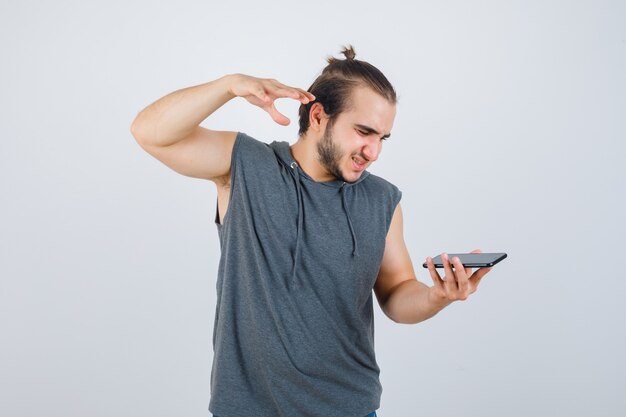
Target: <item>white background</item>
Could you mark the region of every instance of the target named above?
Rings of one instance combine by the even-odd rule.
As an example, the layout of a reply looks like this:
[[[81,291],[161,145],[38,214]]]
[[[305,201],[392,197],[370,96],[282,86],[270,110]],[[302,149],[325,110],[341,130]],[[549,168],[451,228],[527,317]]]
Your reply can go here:
[[[418,325],[395,324],[375,304],[377,357],[384,389],[379,416],[619,416],[626,411],[624,274],[626,93],[626,4],[622,1],[387,1],[239,2],[187,1],[1,1],[0,17],[0,416],[207,416],[216,276],[219,248],[214,220],[216,195],[213,183],[179,175],[143,151],[130,134],[130,124],[141,109],[169,92],[236,72],[275,79],[305,89],[345,43],[354,45],[358,57],[382,69],[399,93],[398,111],[391,138],[371,171],[398,185],[402,191],[406,238],[419,280],[433,284],[422,264],[426,256],[479,249],[510,255],[485,277],[476,293]],[[297,139],[297,103],[282,99],[276,105],[293,121],[287,128],[274,123],[267,114],[240,98],[228,103],[202,124],[208,128],[243,131],[264,141]]]

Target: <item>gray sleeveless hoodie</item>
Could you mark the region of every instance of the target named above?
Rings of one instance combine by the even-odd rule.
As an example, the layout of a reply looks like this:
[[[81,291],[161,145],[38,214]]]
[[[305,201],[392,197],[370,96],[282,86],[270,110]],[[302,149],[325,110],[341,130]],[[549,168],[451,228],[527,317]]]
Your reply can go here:
[[[213,336],[213,358],[209,411],[220,417],[362,417],[379,408],[382,391],[374,349],[373,288],[378,273],[393,212],[401,197],[401,192],[391,183],[366,171],[353,183],[338,181],[316,182],[301,169],[293,159],[288,142],[263,143],[239,131],[232,152],[230,200],[223,224],[215,217],[222,251],[216,284],[217,296]]]

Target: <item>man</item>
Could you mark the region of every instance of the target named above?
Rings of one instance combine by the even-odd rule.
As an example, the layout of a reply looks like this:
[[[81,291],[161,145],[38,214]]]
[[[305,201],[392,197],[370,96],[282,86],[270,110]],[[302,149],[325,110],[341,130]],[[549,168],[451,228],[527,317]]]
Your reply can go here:
[[[490,268],[482,268],[473,273],[456,259],[444,259],[445,278],[439,276],[429,256],[427,262],[434,285],[430,287],[417,281],[403,237],[401,193],[394,185],[366,170],[380,155],[384,140],[390,136],[396,112],[396,93],[386,77],[371,64],[356,59],[352,46],[344,49],[345,60],[328,58],[328,65],[307,91],[282,84],[274,79],[263,79],[235,73],[201,85],[178,90],[156,101],[138,114],[130,130],[143,149],[182,175],[211,180],[217,185],[216,221],[222,250],[216,286],[217,300],[213,338],[214,355],[209,410],[220,417],[319,416],[355,417],[376,416],[382,391],[374,350],[372,288],[383,312],[397,323],[415,323],[428,319],[454,301],[467,299]],[[301,102],[299,139],[291,146],[286,142],[265,143],[240,132],[209,130],[198,125],[222,105],[238,96],[268,112],[274,121],[285,126],[290,121],[273,106],[277,98],[291,98]]]

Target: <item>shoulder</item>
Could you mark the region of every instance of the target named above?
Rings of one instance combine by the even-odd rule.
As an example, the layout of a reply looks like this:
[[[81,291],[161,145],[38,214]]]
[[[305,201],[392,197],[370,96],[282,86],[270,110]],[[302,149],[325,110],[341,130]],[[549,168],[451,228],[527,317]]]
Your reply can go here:
[[[385,220],[385,230],[388,231],[399,204],[402,197],[402,192],[396,185],[385,179],[375,175],[371,174],[363,181],[368,188],[368,193],[374,196],[374,199],[379,207],[383,209]]]
[[[391,182],[386,179],[374,174],[370,173],[369,174],[363,181],[364,183],[368,183],[375,186],[385,188],[398,189],[398,187],[396,186]]]
[[[389,181],[381,177],[370,173],[362,182],[365,187],[370,191],[374,193],[383,197],[386,197],[391,200],[394,206],[401,199],[402,193],[400,189],[396,185]]]
[[[245,163],[250,162],[260,162],[267,161],[268,159],[275,159],[273,151],[268,144],[249,135],[244,132],[237,132],[236,138],[233,147],[233,161],[241,161]]]
[[[244,151],[250,150],[263,151],[269,151],[270,149],[268,144],[249,135],[244,132],[238,131],[236,135],[234,146],[236,148],[240,148]]]

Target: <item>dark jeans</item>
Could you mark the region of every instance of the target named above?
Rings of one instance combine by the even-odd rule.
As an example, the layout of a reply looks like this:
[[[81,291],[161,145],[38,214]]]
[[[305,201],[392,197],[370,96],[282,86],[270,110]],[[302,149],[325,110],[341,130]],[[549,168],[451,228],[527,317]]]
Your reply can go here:
[[[377,417],[377,415],[375,411],[371,413],[364,417]],[[213,415],[213,417],[217,417],[219,416]]]

